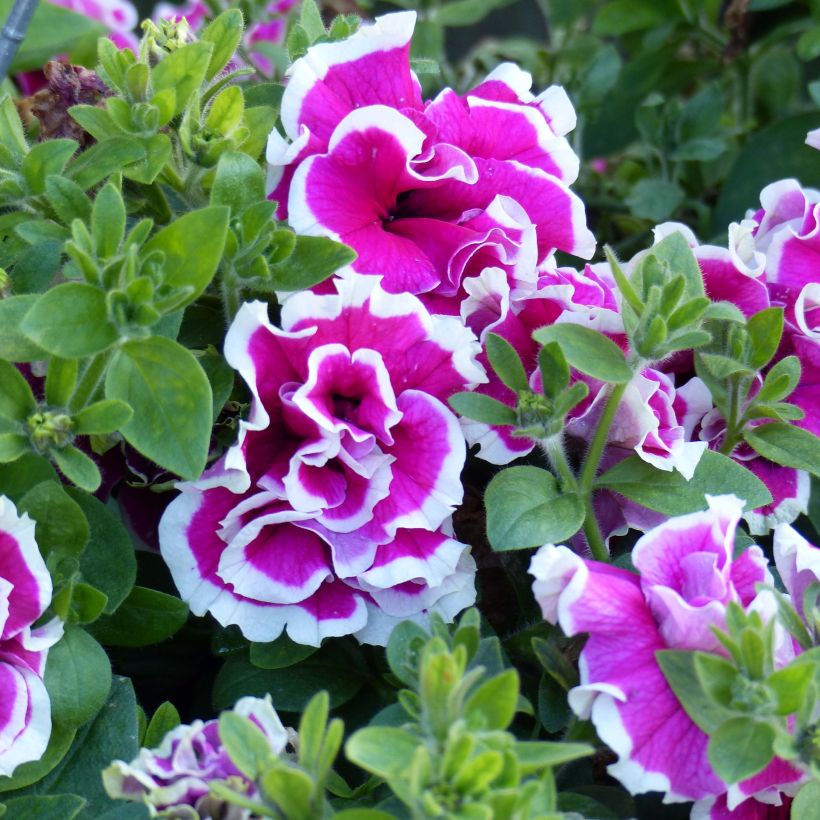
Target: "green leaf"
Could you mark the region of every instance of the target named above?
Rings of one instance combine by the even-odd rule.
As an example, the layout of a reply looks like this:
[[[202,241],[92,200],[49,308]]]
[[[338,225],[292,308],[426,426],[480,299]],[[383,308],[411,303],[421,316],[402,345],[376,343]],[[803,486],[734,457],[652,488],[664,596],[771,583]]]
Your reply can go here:
[[[105,292],[92,285],[74,282],[59,284],[45,293],[36,301],[20,323],[21,330],[37,345],[50,353],[66,358],[83,358],[105,350],[116,342],[118,337],[117,329],[108,321]]]
[[[0,359],[0,417],[22,422],[35,410],[36,404],[31,388],[22,374],[15,366],[4,360]]]
[[[52,449],[51,455],[58,468],[66,478],[80,488],[90,492],[95,492],[101,484],[101,475],[97,466],[93,460],[78,448],[71,446],[58,449]]]
[[[153,236],[143,248],[143,255],[147,255],[153,251],[163,251],[165,258],[163,284],[171,288],[192,288],[191,294],[179,307],[194,301],[204,290],[212,279],[221,259],[227,234],[230,209],[222,206],[214,206],[186,213]]]
[[[367,727],[357,731],[350,737],[345,746],[345,755],[352,762],[371,773],[388,780],[392,777],[405,775],[410,768],[415,752],[422,742],[409,732],[403,729],[391,727]]]
[[[439,7],[435,15],[435,22],[442,26],[457,27],[472,25],[479,22],[495,9],[509,5],[515,0],[454,0]]]
[[[695,670],[703,690],[713,703],[725,708],[729,708],[733,698],[733,686],[739,675],[737,668],[727,660],[722,657],[703,652],[696,652],[694,656]]]
[[[107,595],[89,584],[78,582],[73,586],[70,604],[70,610],[68,620],[73,623],[86,624],[94,622],[103,614],[108,602]]]
[[[74,219],[79,219],[85,223],[90,219],[92,207],[91,201],[80,186],[65,176],[52,175],[46,181],[46,194],[48,201],[62,223],[67,226],[71,224]]]
[[[488,333],[485,343],[485,347],[490,364],[503,383],[510,389],[516,392],[529,390],[529,383],[525,369],[514,347],[505,338],[493,333]]]
[[[152,84],[155,96],[161,92],[171,92],[174,103],[169,107],[170,116],[161,116],[159,125],[165,125],[175,116],[181,113],[193,95],[203,83],[210,70],[211,58],[215,50],[213,43],[206,40],[200,40],[173,51],[166,55],[151,71]]]
[[[115,255],[123,239],[125,228],[125,206],[121,194],[112,183],[108,183],[100,190],[95,199],[92,210],[91,231],[98,257],[102,259]]]
[[[79,507],[84,515],[89,527],[88,541],[80,557],[80,569],[83,579],[107,595],[107,601],[104,612],[111,615],[125,599],[136,581],[136,559],[132,542],[127,530],[116,515],[105,505],[84,491],[69,487],[64,490]]]
[[[750,350],[749,363],[752,368],[760,369],[766,365],[775,354],[782,335],[784,323],[784,312],[782,307],[771,307],[760,311],[749,318],[746,327],[749,337]]]
[[[802,371],[801,363],[797,356],[791,355],[781,359],[771,367],[765,377],[763,384],[755,397],[755,402],[777,402],[789,396],[799,383]]]
[[[626,34],[651,28],[667,21],[670,16],[677,16],[677,11],[674,5],[648,0],[613,0],[601,8],[595,19],[593,30],[595,34],[605,36]]]
[[[418,665],[419,653],[429,637],[428,633],[417,624],[408,620],[397,624],[390,634],[386,651],[386,658],[391,671],[400,681],[408,685],[412,685],[416,678],[416,670]]]
[[[242,91],[238,86],[228,86],[215,96],[207,112],[205,124],[207,128],[224,136],[230,135],[242,122],[244,111],[244,99]]]
[[[660,222],[670,218],[684,201],[685,195],[682,189],[676,183],[658,178],[642,179],[635,184],[625,202],[635,216],[654,222]]]
[[[84,820],[129,820],[148,817],[147,811],[135,815],[121,811],[125,806],[110,799],[105,792],[100,772],[116,759],[130,761],[138,754],[138,733],[136,703],[131,683],[126,678],[115,677],[105,704],[94,719],[80,728],[70,751],[52,772],[31,788],[29,792],[54,794],[79,793],[89,802],[83,814]],[[107,810],[119,812],[110,817]]]
[[[66,626],[64,637],[49,651],[44,678],[50,697],[54,720],[73,726],[79,726],[94,717],[107,700],[112,680],[110,663],[104,649],[83,629],[76,626]]]
[[[689,300],[704,296],[705,292],[701,270],[696,258],[685,237],[679,230],[664,238],[651,248],[651,255],[661,262],[668,264],[668,273],[670,277],[683,276],[686,284],[684,292],[684,298]]]
[[[556,767],[580,758],[587,757],[594,753],[594,748],[588,744],[563,742],[527,741],[516,741],[513,747],[513,751],[524,773],[534,772],[547,767]]]
[[[698,355],[700,359],[714,377],[720,380],[724,380],[735,374],[743,374],[748,376],[752,375],[754,371],[750,370],[746,364],[723,354],[701,353]]]
[[[249,779],[254,780],[270,765],[274,756],[270,743],[260,729],[246,717],[231,711],[220,714],[218,726],[219,739],[236,767]]]
[[[62,359],[58,357],[52,357],[48,364],[45,387],[45,394],[46,402],[53,407],[66,407],[76,386],[78,371],[78,363],[76,359]]]
[[[545,395],[553,400],[559,397],[566,389],[569,384],[570,378],[569,366],[558,342],[550,342],[540,349],[538,355],[538,363]]]
[[[164,132],[147,137],[141,138],[140,143],[144,152],[144,159],[132,163],[122,169],[123,175],[128,179],[148,185],[154,182],[156,178],[171,158],[172,144],[169,136]]]
[[[74,432],[79,435],[104,434],[109,434],[117,431],[130,420],[133,414],[132,408],[120,400],[112,399],[107,399],[92,404],[84,408],[73,417],[74,425]]]
[[[323,281],[340,269],[351,263],[356,257],[355,251],[347,246],[324,237],[305,236],[299,235],[296,240],[293,252],[286,258],[280,262],[271,266],[272,284],[273,289],[279,291],[295,291],[309,288]]]
[[[79,815],[86,803],[85,799],[76,795],[62,794],[57,796],[36,796],[20,797],[9,800],[5,807],[8,812],[7,817],[11,820],[72,820]]]
[[[463,715],[471,729],[490,731],[503,730],[510,725],[516,713],[519,690],[519,677],[516,669],[510,669],[493,677],[481,684],[475,692],[469,697],[464,706]]]
[[[596,479],[596,486],[608,488],[648,508],[667,515],[674,516],[705,509],[705,494],[718,494],[733,493],[746,501],[746,509],[753,509],[771,503],[771,494],[763,483],[747,469],[730,458],[710,450],[705,450],[691,479],[687,481],[678,471],[661,471],[648,464],[635,455],[621,461]]]
[[[161,337],[126,342],[116,353],[106,374],[106,396],[110,399],[118,399],[132,407],[134,414],[122,428],[122,432],[128,442],[151,460],[187,479],[197,479],[204,469],[209,447],[212,417],[212,394],[208,379],[192,353],[174,341]]]
[[[774,754],[773,747],[775,732],[771,724],[746,716],[730,719],[718,727],[711,736],[707,750],[708,759],[718,777],[731,784],[744,780],[760,772],[771,760]]]
[[[314,785],[310,776],[306,773],[297,769],[287,767],[279,763],[263,773],[259,780],[259,785],[266,800],[281,807],[284,817],[303,818],[311,817],[311,796],[314,790]]]
[[[697,653],[677,650],[658,650],[654,655],[667,681],[686,712],[696,725],[708,734],[733,716],[732,712],[712,700],[705,692],[698,673],[695,658]]]
[[[242,13],[237,9],[230,9],[220,14],[207,25],[200,35],[200,40],[213,45],[213,50],[210,55],[205,78],[211,80],[226,67],[241,42],[244,26]]]
[[[47,748],[40,759],[19,765],[15,769],[12,777],[0,776],[0,794],[7,792],[25,789],[43,778],[59,764],[69,750],[76,733],[76,728],[54,723],[52,729]],[[12,820],[9,816],[5,820]]]
[[[584,518],[583,505],[576,494],[561,494],[554,477],[545,470],[530,466],[518,466],[504,469],[491,480],[485,495],[485,507],[487,511],[487,533],[491,546],[498,551],[535,547],[548,543],[558,543],[571,537],[580,529]]]
[[[30,194],[35,195],[44,194],[46,189],[46,179],[49,175],[61,173],[78,147],[78,143],[70,139],[53,139],[34,145],[23,159],[20,170]]]
[[[535,636],[532,640],[532,646],[536,656],[541,665],[548,674],[566,691],[578,684],[578,673],[575,668],[559,650],[550,642]]]
[[[188,605],[175,596],[136,585],[113,615],[104,616],[89,627],[89,631],[103,644],[113,646],[140,647],[158,643],[172,636],[185,624],[188,614]]]
[[[480,393],[472,392],[461,392],[449,397],[448,402],[454,411],[458,414],[482,423],[492,425],[517,425],[518,417],[514,409],[491,397]]]
[[[285,634],[270,643],[250,643],[250,661],[256,667],[266,669],[278,669],[290,667],[309,657],[317,651],[317,647],[297,644]]]
[[[229,206],[234,217],[251,205],[265,199],[265,175],[258,163],[244,152],[226,152],[219,157],[210,198],[211,205]]]
[[[87,190],[116,172],[146,158],[146,149],[139,141],[129,136],[114,136],[102,140],[87,148],[70,163],[66,171],[66,177],[83,190]]]
[[[46,359],[48,355],[44,350],[32,342],[22,331],[20,326],[24,317],[32,307],[39,297],[33,294],[25,294],[8,297],[0,300],[0,358],[14,362],[28,362]]]
[[[7,93],[0,102],[0,142],[12,155],[17,162],[21,161],[29,149],[22,124],[15,103]]]
[[[671,159],[675,161],[685,161],[708,162],[718,158],[727,150],[728,146],[724,139],[716,137],[698,137],[681,144],[671,155]]]
[[[28,513],[35,522],[35,535],[39,548],[46,556],[53,552],[78,558],[87,544],[90,533],[90,527],[82,509],[61,485],[51,479],[35,485],[19,499],[17,506],[19,511]]]
[[[817,810],[820,803],[820,781],[816,780],[810,780],[801,787],[794,798],[792,804],[790,817],[794,820],[816,820],[817,816]]]
[[[788,423],[780,422],[773,422],[744,430],[743,438],[756,452],[774,463],[808,472],[820,476],[820,438],[808,431]]]
[[[7,465],[0,464],[0,494],[5,495],[16,503],[31,489],[44,481],[51,480],[58,484],[59,480],[57,473],[49,462],[43,457],[30,451],[20,458],[12,465]]]
[[[327,35],[320,11],[314,0],[303,0],[300,17],[300,23],[308,36],[308,40],[312,44],[321,38]]]
[[[541,344],[558,343],[568,363],[579,371],[602,381],[612,383],[628,383],[633,375],[620,348],[605,335],[588,327],[568,323],[552,325],[540,328],[533,333],[533,338]]]
[[[180,717],[176,708],[170,702],[166,701],[158,707],[146,729],[145,735],[142,742],[143,748],[153,749],[159,747],[166,734],[181,724]]]
[[[3,464],[17,461],[21,456],[29,450],[31,446],[27,437],[21,434],[9,433],[0,433],[0,464]]]
[[[335,708],[350,700],[364,684],[363,670],[357,666],[355,656],[351,656],[350,648],[331,643],[296,665],[278,669],[258,669],[243,657],[235,656],[229,658],[218,674],[213,689],[213,702],[216,709],[231,708],[240,696],[251,695],[262,697],[269,692],[278,710],[289,712],[301,712],[313,695],[322,690],[328,690],[331,708]]]
[[[777,713],[781,715],[789,715],[799,711],[805,699],[808,687],[811,683],[815,673],[815,664],[810,662],[800,662],[798,657],[797,661],[782,669],[777,670],[767,678],[766,685],[776,694],[778,702]]]

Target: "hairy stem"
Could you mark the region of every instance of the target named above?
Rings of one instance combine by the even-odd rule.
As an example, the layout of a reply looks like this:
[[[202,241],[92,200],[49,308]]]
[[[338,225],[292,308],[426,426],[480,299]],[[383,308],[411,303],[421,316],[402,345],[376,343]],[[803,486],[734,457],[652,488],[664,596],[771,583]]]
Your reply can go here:
[[[88,363],[79,382],[76,387],[70,401],[70,409],[75,412],[83,408],[92,400],[100,385],[111,355],[111,350],[97,353]]]

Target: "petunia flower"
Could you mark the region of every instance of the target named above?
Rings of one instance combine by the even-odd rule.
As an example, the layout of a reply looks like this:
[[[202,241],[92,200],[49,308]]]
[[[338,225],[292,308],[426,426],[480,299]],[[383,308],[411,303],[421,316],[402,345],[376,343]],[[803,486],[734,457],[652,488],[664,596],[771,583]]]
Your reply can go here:
[[[189,725],[180,725],[170,731],[157,749],[141,749],[138,756],[130,762],[115,760],[102,774],[104,787],[111,798],[145,803],[154,811],[168,812],[175,817],[210,817],[201,810],[208,798],[211,782],[229,780],[234,788],[252,799],[256,793],[255,785],[238,770],[223,747],[219,732],[219,719],[205,721],[197,720]],[[247,696],[240,699],[232,710],[254,723],[268,741],[272,755],[282,755],[289,741],[289,735],[272,705],[269,695],[264,699]],[[246,812],[238,817],[249,817]]]
[[[269,323],[263,303],[245,304],[227,332],[225,357],[241,374],[253,394],[248,420],[241,422],[238,443],[197,481],[180,486],[181,494],[169,507],[160,523],[160,546],[181,593],[196,614],[212,613],[222,624],[235,623],[251,640],[272,641],[285,627],[293,640],[318,645],[325,636],[358,633],[361,639],[383,642],[394,622],[436,609],[449,618],[474,600],[474,564],[465,546],[452,538],[446,528],[463,492],[460,478],[466,447],[456,418],[444,403],[450,395],[485,378],[474,360],[478,347],[474,335],[455,318],[432,318],[414,296],[386,294],[375,277],[358,276],[336,282],[337,294],[298,293],[282,306],[281,329]]]
[[[633,795],[649,791],[663,791],[666,802],[700,800],[726,794],[730,810],[752,795],[764,796],[800,778],[802,774],[777,759],[754,778],[728,788],[713,772],[706,756],[708,737],[689,717],[670,688],[655,656],[658,650],[673,649],[723,652],[711,627],[725,628],[726,605],[732,600],[746,607],[757,606],[755,584],[772,582],[763,553],[757,545],[747,548],[738,559],[733,559],[735,529],[741,517],[742,502],[733,496],[707,497],[709,510],[669,519],[640,538],[631,555],[638,574],[582,558],[563,546],[545,545],[532,558],[533,591],[547,621],[559,624],[566,635],[589,633],[579,660],[580,684],[569,693],[570,705],[578,716],[592,720],[601,739],[619,756],[609,770]]]
[[[10,776],[20,764],[38,760],[46,750],[51,732],[51,704],[43,679],[48,650],[62,636],[62,624],[56,619],[43,627],[32,627],[51,603],[52,581],[35,540],[35,523],[24,513],[20,515],[11,501],[0,495],[0,775]]]
[[[423,102],[419,84],[410,67],[409,51],[416,15],[412,11],[382,16],[343,42],[316,44],[291,67],[280,113],[285,136],[273,131],[268,144],[271,196],[279,202],[279,213],[299,233],[331,236],[353,247],[359,255],[350,267],[357,272],[382,275],[386,291],[428,294],[430,310],[456,315],[465,296],[462,279],[479,276],[487,266],[503,270],[512,286],[533,281],[536,266],[553,266],[554,250],[590,257],[596,242],[586,226],[583,204],[568,188],[578,174],[578,160],[564,136],[575,124],[575,114],[563,89],[552,87],[536,98],[530,93],[531,77],[511,64],[504,64],[464,97],[447,88],[432,101]]]

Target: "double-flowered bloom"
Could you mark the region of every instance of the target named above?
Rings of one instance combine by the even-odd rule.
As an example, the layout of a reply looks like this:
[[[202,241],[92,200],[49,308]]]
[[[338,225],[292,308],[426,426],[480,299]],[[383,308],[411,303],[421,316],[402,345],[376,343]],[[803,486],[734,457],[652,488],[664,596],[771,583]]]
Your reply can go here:
[[[499,267],[511,281],[534,281],[536,266],[550,264],[555,249],[587,257],[594,251],[595,241],[586,226],[583,203],[568,189],[578,174],[578,160],[564,136],[575,124],[575,114],[564,90],[553,86],[536,98],[530,92],[531,77],[512,64],[504,64],[464,97],[447,88],[432,101],[424,101],[408,57],[416,13],[408,12],[383,16],[345,41],[315,45],[291,67],[280,114],[287,139],[274,131],[268,145],[272,195],[280,204],[279,214],[299,233],[331,236],[353,247],[359,255],[351,267],[360,273],[382,275],[386,291],[422,294],[434,313],[458,314],[466,283],[488,267]]]
[[[713,772],[706,755],[708,737],[684,711],[657,662],[656,651],[665,649],[694,650],[725,654],[711,629],[726,627],[726,606],[731,601],[771,619],[777,607],[768,590],[756,591],[756,585],[773,583],[761,548],[753,545],[733,559],[735,534],[743,503],[733,496],[707,497],[709,510],[669,519],[643,536],[633,548],[632,559],[638,573],[581,558],[566,547],[546,545],[533,558],[530,571],[535,578],[533,590],[546,620],[559,624],[567,635],[589,633],[580,658],[580,685],[570,692],[570,705],[579,716],[592,720],[601,738],[618,754],[619,761],[608,769],[630,792],[664,791],[666,801],[703,801],[694,816],[708,817],[710,811],[745,809],[725,816],[752,818],[756,801],[779,804],[783,788],[789,794],[803,774],[777,758],[755,777],[729,787]],[[790,593],[816,579],[820,553],[785,524],[777,531],[775,552],[778,566]],[[794,657],[790,640],[780,643],[781,663]]]
[[[51,705],[43,680],[48,650],[62,635],[62,626],[58,620],[37,628],[33,626],[51,602],[52,582],[35,540],[35,524],[25,513],[20,516],[11,501],[0,495],[0,775],[11,775],[20,764],[39,759],[46,749],[51,731]]]
[[[189,725],[179,725],[168,733],[157,749],[141,749],[139,755],[131,762],[116,760],[102,773],[104,785],[110,797],[145,803],[155,811],[168,812],[170,816],[183,818],[212,817],[208,804],[211,782],[226,780],[252,800],[256,793],[255,785],[237,769],[224,748],[219,733],[219,720],[212,719],[205,722],[198,720]],[[237,702],[233,711],[252,722],[268,742],[272,756],[282,755],[289,741],[289,736],[269,698],[244,697]],[[250,812],[237,810],[236,818],[249,818]]]
[[[209,611],[223,624],[238,624],[248,639],[273,641],[285,629],[295,641],[317,645],[326,636],[355,633],[364,641],[383,643],[397,618],[416,617],[434,608],[449,619],[474,600],[473,563],[466,546],[453,539],[447,529],[451,514],[463,497],[460,476],[466,449],[457,419],[444,403],[452,394],[483,380],[474,335],[455,318],[433,318],[414,296],[386,294],[375,277],[355,276],[336,282],[337,295],[301,293],[288,300],[282,310],[281,329],[270,324],[263,303],[245,304],[227,334],[224,355],[246,382],[253,396],[248,419],[242,423],[238,443],[198,481],[181,486],[182,493],[169,507],[160,526],[161,549],[181,592],[197,615]]]

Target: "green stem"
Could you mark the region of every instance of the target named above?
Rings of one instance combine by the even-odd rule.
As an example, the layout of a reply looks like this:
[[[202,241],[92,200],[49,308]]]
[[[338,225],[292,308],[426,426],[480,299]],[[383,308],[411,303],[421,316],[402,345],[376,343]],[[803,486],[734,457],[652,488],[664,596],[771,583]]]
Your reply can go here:
[[[561,479],[564,489],[568,491],[577,491],[577,480],[567,460],[563,445],[562,437],[559,435],[542,440],[541,444],[547,456],[551,466]]]
[[[106,368],[111,356],[111,349],[96,354],[88,363],[79,382],[74,391],[69,404],[69,409],[75,412],[85,407],[94,396],[101,383]]]
[[[595,515],[592,502],[592,495],[590,492],[585,499],[585,511],[586,513],[583,526],[583,531],[593,557],[598,561],[606,563],[610,561],[610,556]]]
[[[580,490],[587,494],[591,492],[602,454],[607,442],[610,428],[616,412],[629,383],[623,383],[617,385],[612,389],[600,418],[599,422],[585,459],[579,479]]]
[[[610,392],[585,459],[578,481],[579,490],[584,499],[586,513],[583,527],[591,552],[597,561],[609,562],[609,555],[594,513],[592,502],[593,486],[603,452],[607,442],[610,429],[616,412],[629,383],[623,383],[615,386]]]

